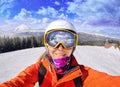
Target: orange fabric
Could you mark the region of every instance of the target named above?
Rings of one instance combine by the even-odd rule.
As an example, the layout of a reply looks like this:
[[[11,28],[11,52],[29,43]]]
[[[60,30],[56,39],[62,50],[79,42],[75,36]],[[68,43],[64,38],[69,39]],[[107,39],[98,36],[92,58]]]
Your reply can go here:
[[[40,62],[35,63],[37,64],[32,64],[32,65],[28,67],[24,70],[17,76],[9,81],[5,82],[1,84],[0,83],[0,87],[34,87],[34,85],[38,80],[38,69],[40,65]]]
[[[48,70],[44,79],[43,82],[40,87],[63,87],[61,86],[65,87],[69,87],[71,83],[72,87],[74,87],[76,86],[72,83],[74,83],[73,80],[75,78],[76,78],[81,75],[80,71],[81,71],[79,67],[77,67],[73,70],[75,71],[72,71],[68,74],[64,76],[64,78],[59,79],[61,80],[57,80],[57,76],[55,70],[53,66],[50,66],[50,64],[48,60],[44,60],[43,64],[46,68]],[[48,67],[49,66],[51,67]]]
[[[120,87],[120,76],[112,76],[102,72],[97,72],[97,71],[90,68],[86,67],[87,72],[88,70],[88,75],[86,79],[84,80],[83,84],[84,86],[82,87]]]
[[[76,68],[68,74],[62,78],[58,80],[57,81],[57,77],[53,66],[51,66],[48,60],[44,60],[43,63],[43,64],[47,70],[47,72],[43,81],[43,82],[40,87],[68,87],[72,86],[70,87],[75,87],[73,80],[75,78],[79,76],[82,76],[83,83],[83,87],[120,87],[120,76],[112,76],[102,72],[99,72],[88,67],[85,67],[80,65],[80,68]],[[36,62],[38,63],[32,64],[32,65],[28,67],[24,70],[17,76],[9,81],[5,82],[1,84],[0,83],[0,87],[34,87],[34,85],[38,80],[38,70],[41,64],[41,62]],[[75,64],[75,62],[72,63]]]

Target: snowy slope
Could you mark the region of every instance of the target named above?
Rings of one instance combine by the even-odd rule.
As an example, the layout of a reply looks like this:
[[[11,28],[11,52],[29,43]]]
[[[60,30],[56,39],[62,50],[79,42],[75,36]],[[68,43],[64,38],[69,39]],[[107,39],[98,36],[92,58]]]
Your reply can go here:
[[[100,71],[105,72],[112,75],[120,75],[120,51],[112,47],[108,49],[107,49],[103,47],[93,46],[78,46],[75,52],[74,53],[75,56],[80,64],[83,64],[91,67],[95,69]],[[43,47],[37,47],[39,48],[34,48],[22,50],[16,51],[0,54],[0,83],[10,79],[11,78],[15,76],[22,70],[29,65],[31,65],[31,64],[36,62],[40,55],[41,54],[45,51],[45,48]]]

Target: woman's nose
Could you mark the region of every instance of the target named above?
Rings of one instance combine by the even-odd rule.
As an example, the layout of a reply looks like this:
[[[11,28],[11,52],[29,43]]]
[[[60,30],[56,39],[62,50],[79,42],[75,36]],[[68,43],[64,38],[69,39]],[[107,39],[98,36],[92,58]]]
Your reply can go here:
[[[60,50],[63,50],[64,48],[64,47],[61,43],[60,46],[59,44],[57,48]]]

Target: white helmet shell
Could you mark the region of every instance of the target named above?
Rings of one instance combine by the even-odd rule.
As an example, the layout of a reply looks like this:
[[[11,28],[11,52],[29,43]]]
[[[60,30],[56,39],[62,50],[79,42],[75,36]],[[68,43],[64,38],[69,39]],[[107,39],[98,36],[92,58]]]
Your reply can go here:
[[[76,32],[76,30],[72,23],[69,22],[65,20],[57,20],[55,21],[54,21],[48,25],[47,30],[46,28],[45,33],[50,30],[55,29],[61,29],[59,28],[63,29],[66,29],[71,30],[75,32]]]

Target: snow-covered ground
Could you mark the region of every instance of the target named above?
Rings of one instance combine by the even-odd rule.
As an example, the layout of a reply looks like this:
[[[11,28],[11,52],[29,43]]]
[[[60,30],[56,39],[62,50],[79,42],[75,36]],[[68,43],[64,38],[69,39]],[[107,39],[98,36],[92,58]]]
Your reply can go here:
[[[74,54],[77,59],[79,63],[93,68],[100,71],[105,72],[112,75],[120,75],[120,52],[119,50],[114,48],[115,47],[112,47],[108,49],[104,48],[105,47],[93,46],[77,46],[76,50],[75,50]],[[34,48],[22,50],[15,51],[6,53],[0,54],[0,83],[1,83],[14,77],[22,70],[29,65],[31,65],[31,64],[36,62],[39,57],[45,50],[45,48],[43,47],[37,47],[39,48]]]

